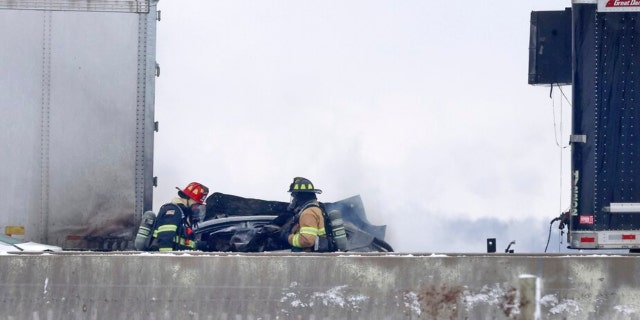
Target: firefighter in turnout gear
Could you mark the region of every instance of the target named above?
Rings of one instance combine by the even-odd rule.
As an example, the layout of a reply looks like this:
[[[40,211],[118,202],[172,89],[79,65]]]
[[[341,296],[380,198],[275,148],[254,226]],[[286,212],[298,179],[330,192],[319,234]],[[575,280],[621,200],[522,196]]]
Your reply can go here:
[[[184,250],[201,250],[206,251],[207,247],[205,242],[196,241],[193,228],[200,218],[204,216],[205,207],[204,202],[209,191],[207,187],[197,182],[191,182],[183,189],[178,188],[178,196],[174,198],[171,202],[164,205],[160,208],[156,219],[152,242],[151,246],[151,250],[165,251]]]
[[[295,223],[287,240],[292,247],[292,251],[327,251],[328,243],[325,228],[325,221],[322,210],[318,201],[316,195],[323,192],[315,188],[311,181],[305,178],[300,177],[296,177],[288,190],[291,194],[291,201],[288,209],[294,212],[295,216]]]

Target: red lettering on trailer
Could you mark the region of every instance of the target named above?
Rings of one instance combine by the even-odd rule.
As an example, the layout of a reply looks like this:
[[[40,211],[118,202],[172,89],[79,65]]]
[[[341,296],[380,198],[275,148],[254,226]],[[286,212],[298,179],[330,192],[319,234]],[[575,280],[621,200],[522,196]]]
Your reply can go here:
[[[82,240],[83,237],[78,235],[67,235],[66,240]]]
[[[640,6],[640,1],[636,0],[608,0],[605,6],[608,8],[611,7],[623,7]]]
[[[581,215],[579,219],[579,223],[582,224],[593,224],[594,222],[594,216],[592,215]]]
[[[579,240],[582,242],[593,243],[595,242],[595,238],[593,237],[583,237]]]
[[[636,240],[636,235],[634,234],[626,234],[628,235],[623,234],[622,236],[622,240]]]

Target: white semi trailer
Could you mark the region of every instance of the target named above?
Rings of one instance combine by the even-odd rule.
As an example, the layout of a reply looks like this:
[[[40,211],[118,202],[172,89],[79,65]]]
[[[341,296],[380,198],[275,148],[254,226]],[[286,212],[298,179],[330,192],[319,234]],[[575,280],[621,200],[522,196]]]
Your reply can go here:
[[[142,213],[152,208],[154,131],[158,128],[154,118],[154,100],[155,78],[159,73],[155,57],[157,10],[157,0],[136,1],[116,0],[32,0],[28,1],[0,0],[0,135],[0,202],[3,208],[0,212],[0,227],[4,233],[71,249],[117,250],[133,248],[133,238]]]

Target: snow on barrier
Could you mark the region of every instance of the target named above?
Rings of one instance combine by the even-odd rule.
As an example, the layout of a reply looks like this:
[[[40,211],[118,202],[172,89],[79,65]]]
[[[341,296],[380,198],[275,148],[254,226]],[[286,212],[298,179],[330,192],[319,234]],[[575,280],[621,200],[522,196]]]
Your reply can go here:
[[[156,254],[133,252],[109,253],[64,252],[52,254],[0,254],[0,319],[284,319],[605,319],[637,317],[640,312],[640,278],[636,276],[640,267],[640,259],[635,255],[529,255],[507,254],[457,255],[433,254],[293,254],[289,253],[229,254],[201,253]]]

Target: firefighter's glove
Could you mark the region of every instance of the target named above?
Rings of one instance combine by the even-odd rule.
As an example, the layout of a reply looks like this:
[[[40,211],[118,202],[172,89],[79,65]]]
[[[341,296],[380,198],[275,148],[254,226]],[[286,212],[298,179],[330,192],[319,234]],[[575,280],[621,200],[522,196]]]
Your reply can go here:
[[[288,245],[289,244],[288,240],[290,233],[285,231],[286,230],[282,230],[279,234],[279,237],[278,237],[281,242]]]

